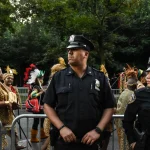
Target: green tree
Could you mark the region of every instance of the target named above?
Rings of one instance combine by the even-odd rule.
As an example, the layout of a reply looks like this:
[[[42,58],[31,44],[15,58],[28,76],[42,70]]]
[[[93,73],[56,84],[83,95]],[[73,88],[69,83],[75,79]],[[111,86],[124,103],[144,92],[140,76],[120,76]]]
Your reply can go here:
[[[9,0],[1,0],[0,3],[0,17],[1,15],[0,20],[0,39],[1,37],[5,31],[9,28],[9,30],[13,31],[12,24],[13,18],[14,17],[10,15],[14,12],[14,8],[11,4]]]

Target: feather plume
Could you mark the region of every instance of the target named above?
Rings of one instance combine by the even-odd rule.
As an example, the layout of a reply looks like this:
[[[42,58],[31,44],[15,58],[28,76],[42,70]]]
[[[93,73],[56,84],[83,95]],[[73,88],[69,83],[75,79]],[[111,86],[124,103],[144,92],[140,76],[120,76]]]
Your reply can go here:
[[[26,69],[25,73],[24,74],[24,79],[25,85],[28,84],[28,85],[33,83],[37,80],[35,79],[38,78],[42,76],[44,76],[44,72],[38,69],[34,64],[29,64],[31,65],[27,68]]]
[[[59,64],[66,66],[66,64],[63,58],[61,57],[59,57],[58,60]]]
[[[135,68],[130,66],[131,65],[127,64],[127,68],[125,68],[125,72],[127,79],[130,78],[137,78],[137,71],[135,71]]]

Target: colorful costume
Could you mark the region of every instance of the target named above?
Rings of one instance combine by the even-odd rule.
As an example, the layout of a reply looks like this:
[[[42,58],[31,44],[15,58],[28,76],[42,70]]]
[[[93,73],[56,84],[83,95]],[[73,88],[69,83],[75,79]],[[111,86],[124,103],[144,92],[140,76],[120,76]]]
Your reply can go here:
[[[26,68],[25,77],[24,79],[25,85],[23,85],[29,87],[29,100],[34,99],[32,98],[37,98],[40,105],[40,109],[38,113],[32,112],[35,114],[44,114],[43,107],[42,108],[43,104],[42,99],[43,99],[44,93],[45,92],[43,88],[42,87],[43,80],[44,74],[44,72],[40,70],[33,64],[31,64],[30,67]],[[31,142],[39,142],[39,139],[37,138],[38,130],[39,118],[34,118],[34,119],[31,131]],[[42,118],[41,121],[41,126],[40,124],[41,128],[40,134],[41,139],[44,139],[48,137],[45,134],[43,126],[44,118]]]
[[[123,115],[129,102],[131,97],[134,92],[135,88],[136,90],[137,82],[137,78],[135,70],[128,65],[128,67],[125,71],[125,75],[127,79],[126,88],[121,94],[119,97],[117,105],[116,114]],[[118,136],[119,148],[119,150],[129,150],[129,146],[126,135],[125,135],[122,125],[122,119],[115,119],[116,128]],[[131,88],[132,86],[132,90]]]
[[[13,110],[18,109],[20,107],[21,101],[17,88],[12,86],[14,75],[13,77],[13,73],[17,74],[16,70],[8,68],[10,67],[8,65],[6,69],[7,73],[3,74],[3,79],[4,83],[2,84],[0,81],[0,99],[1,103],[0,112],[0,119],[2,122],[4,129],[5,130],[7,131],[7,135],[11,137],[11,125],[13,121],[14,117],[13,112]],[[17,150],[25,148],[24,146],[18,145],[18,139],[17,130],[15,133],[15,140],[16,138],[15,145]],[[7,142],[5,138],[5,135],[3,135],[2,138],[2,149],[7,146]]]

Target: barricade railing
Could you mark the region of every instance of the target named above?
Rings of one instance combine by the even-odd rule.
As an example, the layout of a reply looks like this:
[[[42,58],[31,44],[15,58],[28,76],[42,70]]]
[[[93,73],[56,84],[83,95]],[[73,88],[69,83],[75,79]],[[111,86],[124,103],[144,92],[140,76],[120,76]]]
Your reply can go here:
[[[112,93],[115,94],[120,95],[120,89],[112,89]]]
[[[11,150],[15,150],[15,127],[17,122],[21,120],[20,119],[24,118],[27,119],[26,124],[27,122],[26,128],[27,126],[27,133],[26,131],[27,135],[27,142],[29,142],[28,139],[29,135],[28,137],[29,127],[29,118],[39,118],[39,124],[41,123],[41,119],[44,118],[46,118],[46,115],[44,114],[24,114],[17,116],[13,121],[11,131]],[[117,119],[121,119],[125,116],[123,115],[113,115],[112,120],[112,124],[113,130],[114,132],[115,130],[115,126],[114,119],[119,118]],[[112,133],[112,150],[114,150],[114,145],[115,147],[114,142],[114,137],[115,135],[113,131]],[[29,144],[27,144],[27,150],[28,150]],[[40,144],[39,146],[41,150],[41,143],[39,143]],[[53,149],[52,146],[51,149]],[[39,128],[40,130],[40,125]],[[118,144],[118,141],[117,142]]]
[[[29,118],[39,118],[39,132],[41,128],[40,126],[41,122],[41,118],[46,118],[46,115],[44,114],[23,114],[18,116],[13,120],[11,130],[11,150],[15,150],[15,126],[18,121],[20,121],[20,119],[25,118],[27,119],[26,123],[27,121],[27,127],[26,125],[27,129],[27,137],[26,135],[27,139],[26,139],[28,143],[27,144],[27,150],[30,144],[30,142],[28,140],[29,135],[28,137],[29,127]],[[41,141],[39,144],[40,150],[41,148]],[[41,137],[38,138],[41,140]]]

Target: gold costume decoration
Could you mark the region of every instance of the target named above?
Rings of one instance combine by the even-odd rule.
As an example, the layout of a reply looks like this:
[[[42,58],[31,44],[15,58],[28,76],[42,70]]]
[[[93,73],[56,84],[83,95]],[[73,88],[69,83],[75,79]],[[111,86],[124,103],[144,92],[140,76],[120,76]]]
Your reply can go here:
[[[135,86],[136,89],[137,82],[136,84],[137,80],[137,75],[135,70],[127,64],[127,68],[125,68],[123,73],[122,74],[122,75],[124,79],[125,80],[122,79],[123,82],[124,80],[124,91],[122,88],[123,91],[119,97],[117,104],[116,114],[121,115],[123,115],[125,112],[127,106],[133,93],[135,92],[129,88],[129,86],[131,87]],[[128,150],[130,149],[129,146],[126,135],[125,136],[125,131],[123,130],[122,123],[122,119],[115,119],[116,128],[118,137],[119,146],[119,150]],[[135,81],[133,82],[129,82],[129,80],[130,80],[132,79]]]
[[[51,70],[51,74],[50,77],[51,77],[58,71],[66,68],[66,64],[63,58],[61,57],[58,58],[59,63],[52,66]]]
[[[121,94],[119,97],[117,105],[116,114],[121,115],[123,115],[128,104],[130,100],[131,96],[134,92],[128,89],[125,89]],[[115,119],[115,123],[118,137],[119,146],[119,150],[129,150],[129,145],[125,134],[122,126],[122,119]]]
[[[124,72],[123,72],[119,74],[119,82],[120,86],[119,84],[120,93],[122,93],[126,87],[126,83],[125,85],[126,81],[126,77]]]
[[[0,119],[2,123],[4,128],[2,129],[9,130],[10,130],[11,125],[14,118],[13,116],[13,112],[11,110],[1,107],[0,110]],[[0,101],[8,101],[9,97],[8,92],[2,83],[0,81]],[[8,145],[7,141],[4,134],[2,136],[2,150]]]
[[[12,85],[8,86],[5,83],[5,82],[8,77],[12,77],[13,79],[13,73],[16,74],[17,74],[16,70],[14,69],[10,69],[10,68],[8,65],[6,69],[7,73],[1,74],[2,76],[3,81],[4,79],[4,83],[1,83],[0,81],[0,101],[3,102],[7,101],[9,103],[15,103],[13,102],[20,104],[21,102],[19,93],[17,89],[18,88],[13,87]],[[11,137],[11,133],[10,135],[11,129],[10,131],[12,123],[14,119],[13,112],[14,111],[5,106],[3,107],[4,106],[0,107],[0,119],[2,123],[3,127],[3,130],[6,130],[7,132],[6,134]],[[4,150],[4,149],[7,145],[6,135],[4,133],[2,136],[2,150]]]
[[[108,76],[108,74],[106,69],[103,63],[101,66],[100,64],[100,71],[104,73],[107,78]]]

